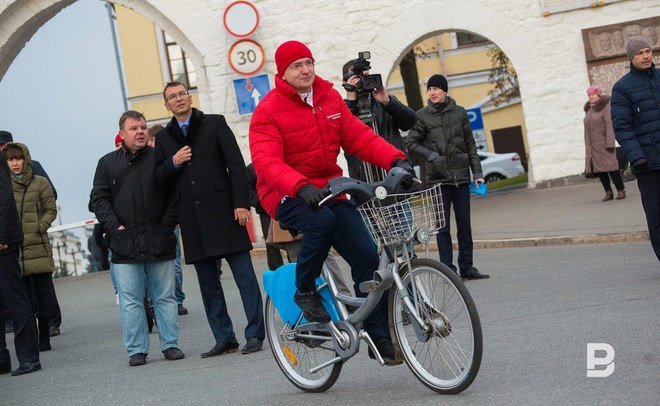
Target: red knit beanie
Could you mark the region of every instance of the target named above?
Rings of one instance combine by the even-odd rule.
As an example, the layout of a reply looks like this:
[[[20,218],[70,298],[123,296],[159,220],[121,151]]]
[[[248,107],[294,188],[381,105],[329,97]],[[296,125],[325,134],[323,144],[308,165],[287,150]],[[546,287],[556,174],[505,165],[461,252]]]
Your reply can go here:
[[[123,140],[120,135],[120,133],[118,133],[115,138],[115,144],[114,144],[115,146],[122,143],[123,141]]]
[[[315,61],[310,50],[306,45],[298,41],[292,40],[282,43],[277,49],[275,53],[275,59],[278,75],[282,75],[290,64],[299,59],[304,58],[309,58]]]

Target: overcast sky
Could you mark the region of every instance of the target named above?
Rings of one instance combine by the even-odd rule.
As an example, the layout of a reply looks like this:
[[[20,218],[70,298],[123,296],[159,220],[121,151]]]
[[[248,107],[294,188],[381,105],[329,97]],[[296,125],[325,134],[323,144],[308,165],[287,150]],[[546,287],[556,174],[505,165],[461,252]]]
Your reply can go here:
[[[61,208],[62,223],[68,223],[89,219],[94,216],[86,210],[97,160],[103,155],[113,150],[114,138],[118,131],[117,121],[123,110],[121,94],[108,14],[103,2],[96,0],[80,0],[63,10],[39,29],[14,61],[0,83],[0,129],[12,132],[15,140],[27,144],[34,159],[40,161],[54,183],[58,193],[58,204]]]

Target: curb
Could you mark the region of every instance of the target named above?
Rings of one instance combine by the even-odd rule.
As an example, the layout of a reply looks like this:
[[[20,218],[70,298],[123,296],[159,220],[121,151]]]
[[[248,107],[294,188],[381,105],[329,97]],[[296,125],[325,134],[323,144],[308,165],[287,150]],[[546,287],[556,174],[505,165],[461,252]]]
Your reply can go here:
[[[492,240],[474,240],[474,249],[520,248],[531,247],[572,245],[614,243],[619,243],[649,241],[649,235],[647,231],[612,234],[593,234],[579,235],[557,236],[534,237]],[[255,246],[250,253],[259,257],[266,257],[266,251],[264,246]],[[437,251],[437,244],[434,242],[429,244],[429,249]],[[453,250],[458,250],[457,242],[453,241]]]

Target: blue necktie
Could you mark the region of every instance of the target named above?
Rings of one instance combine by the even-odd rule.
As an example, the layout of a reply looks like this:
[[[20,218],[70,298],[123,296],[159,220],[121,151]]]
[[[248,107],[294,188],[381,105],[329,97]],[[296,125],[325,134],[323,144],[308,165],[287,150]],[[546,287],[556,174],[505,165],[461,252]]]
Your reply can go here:
[[[186,136],[187,138],[188,132],[188,125],[185,124],[181,126],[181,130],[185,138]]]

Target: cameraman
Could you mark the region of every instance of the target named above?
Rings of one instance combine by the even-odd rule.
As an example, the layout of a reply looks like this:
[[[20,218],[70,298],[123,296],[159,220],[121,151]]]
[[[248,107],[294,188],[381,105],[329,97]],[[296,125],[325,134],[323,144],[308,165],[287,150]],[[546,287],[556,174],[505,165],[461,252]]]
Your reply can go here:
[[[406,131],[412,128],[418,120],[415,111],[401,103],[396,97],[388,95],[385,85],[372,92],[370,96],[370,111],[377,129],[376,133],[405,154],[406,148],[399,131]],[[343,85],[347,91],[345,102],[352,113],[360,118],[360,110],[358,104],[358,95],[357,86],[361,76],[352,71],[357,59],[353,59],[344,64],[342,71]],[[367,181],[363,162],[353,155],[345,153],[350,177],[358,180]],[[370,71],[364,70],[361,75],[368,75]]]

